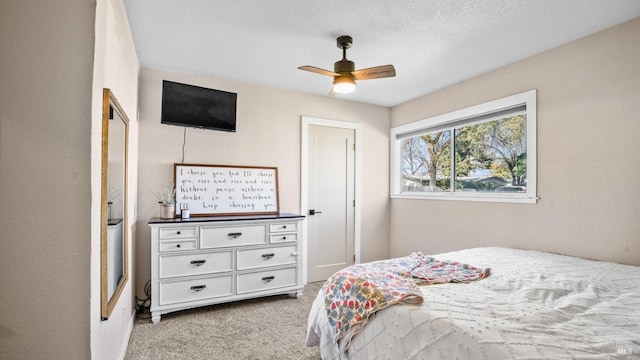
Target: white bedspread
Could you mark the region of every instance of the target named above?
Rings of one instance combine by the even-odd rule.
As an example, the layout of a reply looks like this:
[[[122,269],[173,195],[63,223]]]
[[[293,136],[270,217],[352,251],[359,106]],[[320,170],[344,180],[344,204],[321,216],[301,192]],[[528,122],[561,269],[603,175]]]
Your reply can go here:
[[[354,337],[347,353],[339,355],[326,315],[322,293],[315,298],[308,322],[307,346],[320,345],[323,359],[487,359],[640,359],[640,267],[590,260],[541,252],[503,248],[479,248],[433,255],[436,259],[461,261],[474,266],[492,268],[492,275],[485,279],[467,284],[444,284],[421,287],[425,301],[419,306],[397,305],[378,312],[358,335]]]

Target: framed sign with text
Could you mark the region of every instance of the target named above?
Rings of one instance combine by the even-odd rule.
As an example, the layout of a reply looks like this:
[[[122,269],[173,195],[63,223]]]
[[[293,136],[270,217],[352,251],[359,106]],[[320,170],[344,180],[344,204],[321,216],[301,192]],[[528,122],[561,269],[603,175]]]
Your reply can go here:
[[[278,177],[276,167],[266,167],[194,164],[174,164],[174,176],[176,207],[176,216],[180,215],[182,209],[189,209],[191,216],[215,216],[279,214]]]

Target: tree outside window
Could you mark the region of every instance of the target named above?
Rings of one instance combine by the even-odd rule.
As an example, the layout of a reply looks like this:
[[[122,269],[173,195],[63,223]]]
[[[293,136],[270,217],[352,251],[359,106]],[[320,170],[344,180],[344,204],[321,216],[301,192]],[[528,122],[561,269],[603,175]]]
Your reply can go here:
[[[502,192],[519,193],[526,192],[527,182],[527,123],[526,114],[516,114],[469,124],[463,124],[444,130],[429,132],[407,138],[402,141],[402,173],[403,181],[402,192],[440,192],[444,191],[463,192]]]

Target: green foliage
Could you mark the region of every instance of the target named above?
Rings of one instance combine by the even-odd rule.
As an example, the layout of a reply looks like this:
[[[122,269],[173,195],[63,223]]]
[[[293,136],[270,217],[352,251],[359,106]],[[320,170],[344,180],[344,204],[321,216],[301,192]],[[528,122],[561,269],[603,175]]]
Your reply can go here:
[[[451,175],[451,155],[455,160],[455,167],[456,189],[470,189],[478,191],[492,191],[499,186],[495,183],[481,183],[459,180],[459,178],[470,176],[474,171],[487,170],[494,176],[511,181],[512,185],[526,185],[526,119],[524,114],[498,119],[456,128],[454,132],[455,140],[455,146],[452,150],[452,131],[448,130],[430,133],[410,139],[403,144],[403,174],[429,174],[429,185],[445,190],[449,189]]]

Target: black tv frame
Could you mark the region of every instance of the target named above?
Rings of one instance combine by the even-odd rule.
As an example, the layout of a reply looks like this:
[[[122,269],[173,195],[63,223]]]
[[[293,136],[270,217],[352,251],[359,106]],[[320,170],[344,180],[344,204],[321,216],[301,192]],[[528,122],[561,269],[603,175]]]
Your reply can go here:
[[[203,129],[231,132],[236,132],[237,93],[235,93],[165,80],[163,80],[161,122],[163,124],[198,128]]]

